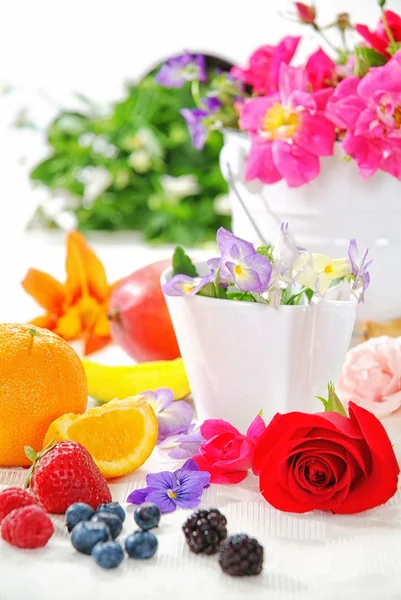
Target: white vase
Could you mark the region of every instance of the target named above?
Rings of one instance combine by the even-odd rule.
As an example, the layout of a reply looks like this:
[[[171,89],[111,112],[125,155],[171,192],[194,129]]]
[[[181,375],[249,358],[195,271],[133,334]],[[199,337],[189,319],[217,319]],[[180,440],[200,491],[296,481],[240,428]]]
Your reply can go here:
[[[183,358],[199,419],[216,418],[225,419],[244,432],[254,417],[262,410],[266,423],[278,412],[283,413],[293,411],[315,412],[323,408],[315,396],[326,394],[328,381],[336,381],[350,341],[356,317],[356,304],[351,301],[316,300],[306,306],[282,306],[277,310],[262,304],[210,298],[201,296],[185,297],[165,296]],[[171,276],[171,268],[162,273],[161,284],[165,283]],[[197,264],[199,274],[208,272],[207,263]]]
[[[229,183],[233,217],[233,232],[240,237],[258,243],[262,240],[275,241],[281,222],[287,222],[298,245],[311,251],[325,253],[333,257],[346,256],[349,240],[356,237],[361,252],[367,246],[374,261],[370,268],[371,284],[364,303],[358,310],[358,319],[380,321],[401,317],[401,182],[387,173],[378,172],[367,181],[362,181],[355,163],[345,160],[340,148],[336,148],[335,156],[321,159],[321,173],[314,181],[298,188],[289,188],[284,180],[272,185],[265,185],[258,181],[244,182],[243,175],[245,162],[250,143],[245,133],[227,132],[220,158],[221,171]]]

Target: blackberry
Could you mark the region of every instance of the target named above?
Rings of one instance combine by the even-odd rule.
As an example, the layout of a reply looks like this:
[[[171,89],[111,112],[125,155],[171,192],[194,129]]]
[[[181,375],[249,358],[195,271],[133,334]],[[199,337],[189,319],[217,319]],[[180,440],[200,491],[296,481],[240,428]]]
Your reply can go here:
[[[221,514],[219,510],[214,507],[209,509],[199,509],[194,511],[188,518],[182,527],[184,533],[190,550],[196,554],[203,553],[210,555],[217,553],[221,542],[227,537],[227,531],[226,527],[227,521],[225,516]]]
[[[238,534],[229,537],[222,543],[220,547],[219,564],[224,573],[234,576],[241,576],[258,575],[262,571],[263,561],[263,547],[258,543],[256,539],[248,537],[246,534]]]

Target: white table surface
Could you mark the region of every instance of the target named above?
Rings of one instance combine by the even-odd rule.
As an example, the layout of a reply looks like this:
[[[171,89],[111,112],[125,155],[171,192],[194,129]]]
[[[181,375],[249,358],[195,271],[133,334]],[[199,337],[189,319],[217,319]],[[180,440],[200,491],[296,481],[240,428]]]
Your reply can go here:
[[[261,576],[248,578],[230,578],[221,572],[214,557],[195,556],[188,552],[180,526],[190,511],[179,510],[163,517],[158,531],[159,547],[157,555],[148,561],[125,560],[119,569],[110,572],[101,570],[90,558],[76,553],[70,543],[61,517],[53,517],[56,533],[44,549],[29,551],[15,549],[0,540],[0,600],[125,600],[129,598],[175,600],[179,598],[221,600],[260,598],[272,600],[336,600],[340,599],[401,600],[401,490],[386,505],[357,516],[339,516],[317,512],[304,515],[281,513],[267,504],[258,491],[256,478],[251,475],[242,484],[235,486],[212,485],[203,495],[202,506],[216,506],[227,516],[229,533],[245,532],[258,538],[265,548],[265,566]],[[36,307],[18,285],[29,265],[41,268],[62,278],[64,255],[62,238],[57,235],[27,235],[2,251],[3,261],[0,267],[0,321],[24,320],[39,313]],[[134,236],[107,239],[96,236],[93,242],[112,279],[125,275],[142,264],[168,256],[171,249],[143,247]],[[155,450],[148,462],[134,474],[111,483],[112,496],[127,508],[127,518],[122,537],[135,529],[132,514],[134,508],[123,504],[129,492],[144,485],[146,473],[162,470],[172,470],[178,465],[169,459],[159,450]],[[23,471],[2,469],[0,473],[0,488],[22,483],[25,475]],[[98,355],[99,361],[116,364],[130,361],[119,349],[111,346]],[[388,426],[397,454],[401,457],[401,446],[398,440],[401,426],[394,421]]]

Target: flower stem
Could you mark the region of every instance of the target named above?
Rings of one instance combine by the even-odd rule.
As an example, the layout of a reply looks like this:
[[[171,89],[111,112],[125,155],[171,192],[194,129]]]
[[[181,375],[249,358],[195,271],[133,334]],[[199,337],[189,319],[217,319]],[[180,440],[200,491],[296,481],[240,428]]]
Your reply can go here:
[[[331,41],[323,32],[321,28],[315,23],[314,22],[313,27],[315,30],[321,37],[331,49],[337,53],[341,56],[342,53],[340,49],[335,46]]]
[[[200,86],[199,80],[194,79],[191,83],[191,93],[194,100],[195,105],[199,108],[201,107],[201,103]]]
[[[389,39],[390,43],[389,45],[391,50],[390,52],[391,54],[394,49],[394,52],[398,49],[397,44],[395,40],[391,30],[389,26],[385,12],[384,7],[381,7],[382,17],[382,22],[387,35]]]

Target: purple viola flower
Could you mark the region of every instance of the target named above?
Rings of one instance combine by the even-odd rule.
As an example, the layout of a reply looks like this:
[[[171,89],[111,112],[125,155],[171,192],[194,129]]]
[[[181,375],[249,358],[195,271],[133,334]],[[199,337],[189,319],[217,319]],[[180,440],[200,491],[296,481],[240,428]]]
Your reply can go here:
[[[250,291],[258,293],[262,293],[266,291],[268,287],[272,270],[272,265],[266,256],[256,253],[254,246],[250,243],[237,237],[224,228],[220,228],[217,233],[217,244],[221,253],[221,259],[220,266],[222,278],[231,280],[241,291]]]
[[[353,284],[352,289],[357,292],[359,302],[364,302],[364,294],[370,283],[370,275],[368,271],[368,268],[374,260],[367,261],[368,248],[366,248],[361,260],[359,257],[359,253],[357,243],[355,239],[351,239],[349,244],[348,253],[352,273],[355,277],[355,280]]]
[[[135,504],[141,504],[146,501],[155,503],[163,514],[175,511],[177,507],[185,509],[195,508],[199,505],[204,489],[209,486],[211,474],[207,472],[200,471],[194,460],[190,459],[181,468],[173,472],[165,471],[153,474],[147,474],[146,479],[147,488],[133,491],[127,498],[127,502]]]
[[[187,52],[181,55],[169,58],[161,68],[159,72],[156,76],[156,81],[161,85],[168,88],[180,88],[188,81],[197,80],[204,83],[207,79],[207,74],[205,57],[202,55],[194,55]]]
[[[221,106],[220,100],[214,96],[206,97],[202,102],[202,108],[187,109],[185,108],[180,110],[180,113],[184,118],[186,122],[190,133],[193,146],[200,151],[203,148],[207,138],[208,132],[207,122],[208,117],[219,110]]]
[[[180,274],[175,275],[162,286],[163,293],[169,296],[193,296],[202,289],[205,285],[213,280],[214,275],[211,273],[203,277],[191,277],[186,275]]]
[[[167,455],[171,458],[179,460],[189,458],[199,453],[200,444],[205,441],[200,432],[200,427],[193,424],[191,424],[186,433],[181,433],[181,434],[168,437],[159,445],[159,449],[168,450]]]
[[[168,388],[160,388],[154,391],[146,391],[141,394],[153,409],[158,421],[158,443],[166,439],[167,437],[187,432],[193,418],[194,414],[193,408],[185,401],[174,401],[174,395],[172,390]]]

